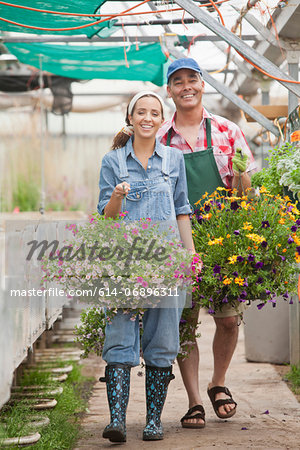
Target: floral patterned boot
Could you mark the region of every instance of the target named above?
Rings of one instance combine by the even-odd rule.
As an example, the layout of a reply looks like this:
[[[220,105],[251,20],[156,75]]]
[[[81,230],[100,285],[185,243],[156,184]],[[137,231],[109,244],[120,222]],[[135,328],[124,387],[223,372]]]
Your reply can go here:
[[[100,379],[100,381],[106,382],[107,394],[111,417],[111,423],[105,427],[103,434],[103,438],[107,438],[112,442],[126,442],[126,411],[128,403],[130,387],[130,374],[131,366],[123,364],[115,364],[111,365],[107,365],[105,369],[105,377]]]
[[[161,422],[161,417],[162,411],[166,397],[169,382],[176,377],[172,373],[172,366],[163,368],[150,366],[146,366],[146,392],[147,414],[147,421],[143,433],[143,440],[147,441],[154,440],[162,440],[164,435],[163,432],[163,428]]]

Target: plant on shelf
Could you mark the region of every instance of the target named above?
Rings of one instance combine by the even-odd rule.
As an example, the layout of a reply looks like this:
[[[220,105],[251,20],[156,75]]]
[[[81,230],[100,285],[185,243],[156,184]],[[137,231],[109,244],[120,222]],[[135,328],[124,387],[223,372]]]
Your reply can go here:
[[[297,290],[297,279],[296,274],[299,270],[300,254],[300,212],[287,198],[283,198],[278,195],[273,196],[262,186],[259,196],[227,197],[225,188],[218,188],[212,195],[205,194],[201,200],[201,205],[194,215],[193,220],[193,233],[196,250],[201,256],[203,263],[202,273],[196,278],[197,296],[200,305],[206,307],[212,315],[216,310],[222,310],[222,306],[227,303],[234,305],[238,302],[244,302],[259,300],[258,309],[262,308],[266,302],[271,302],[276,305],[276,297],[282,295],[286,300]]]
[[[259,172],[255,173],[251,178],[252,186],[257,187],[265,186],[272,195],[283,195],[283,193],[288,194],[292,196],[292,200],[296,201],[297,197],[300,202],[300,148],[289,143],[286,143],[280,147],[276,147],[270,151],[270,156],[266,159],[268,162],[268,167],[263,169]]]

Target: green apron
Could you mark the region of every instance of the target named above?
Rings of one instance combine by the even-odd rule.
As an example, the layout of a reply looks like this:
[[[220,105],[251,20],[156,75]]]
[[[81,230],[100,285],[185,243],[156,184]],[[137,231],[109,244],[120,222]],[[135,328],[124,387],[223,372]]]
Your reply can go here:
[[[188,189],[188,197],[191,205],[194,207],[196,202],[207,192],[210,194],[215,191],[217,187],[225,187],[218,170],[214,156],[211,141],[211,119],[206,118],[206,129],[207,149],[200,151],[187,154],[184,154],[186,172]],[[172,134],[172,128],[170,128],[168,132],[166,145],[170,146]]]

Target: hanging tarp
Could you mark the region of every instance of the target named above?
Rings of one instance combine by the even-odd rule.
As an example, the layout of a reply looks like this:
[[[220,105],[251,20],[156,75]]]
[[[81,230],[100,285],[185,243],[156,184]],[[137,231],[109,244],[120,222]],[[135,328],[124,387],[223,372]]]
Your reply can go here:
[[[112,26],[113,22],[108,21],[89,26],[85,26],[101,20],[101,17],[77,16],[54,14],[54,12],[65,13],[90,14],[100,14],[100,6],[107,0],[48,0],[50,1],[42,0],[18,0],[9,2],[12,6],[0,3],[0,30],[5,31],[40,34],[63,35],[73,35],[84,34],[89,37],[98,34],[102,35],[101,30],[103,29],[104,35],[101,37],[105,37],[104,29]],[[16,7],[16,5],[25,7],[30,9]],[[39,11],[43,10],[47,12]]]
[[[116,79],[150,81],[159,86],[163,85],[165,78],[165,74],[168,64],[166,55],[162,51],[159,43],[147,44],[140,44],[138,51],[133,45],[125,51],[124,47],[107,47],[92,45],[56,45],[40,43],[26,44],[17,44],[7,43],[6,46],[10,52],[16,56],[20,62],[57,75],[80,79]]]

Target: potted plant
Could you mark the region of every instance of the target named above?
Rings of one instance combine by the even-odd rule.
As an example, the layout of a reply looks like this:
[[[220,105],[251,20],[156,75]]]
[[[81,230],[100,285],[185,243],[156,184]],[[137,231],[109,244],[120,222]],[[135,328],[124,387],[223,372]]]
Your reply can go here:
[[[265,187],[261,187],[259,195],[250,198],[246,195],[240,198],[235,196],[226,196],[226,189],[220,188],[210,195],[205,194],[199,203],[199,209],[195,212],[193,229],[195,246],[203,261],[203,270],[196,280],[197,294],[197,300],[202,307],[206,307],[211,315],[218,310],[222,310],[224,304],[230,303],[234,306],[240,302],[247,303],[256,302],[258,309],[262,309],[268,302],[275,306],[279,296],[286,300],[291,299],[291,295],[297,291],[297,279],[296,274],[299,270],[298,265],[300,261],[300,212],[288,199],[284,199],[278,195],[271,195]]]
[[[58,248],[52,249],[42,258],[43,280],[44,289],[48,288],[49,282],[59,284],[69,296],[76,296],[88,302],[89,306],[82,314],[82,325],[76,329],[77,340],[82,344],[85,357],[90,351],[101,354],[105,336],[106,322],[111,320],[120,308],[134,319],[138,315],[142,315],[147,307],[172,307],[175,296],[180,295],[180,290],[188,288],[193,282],[193,276],[199,257],[192,254],[184,248],[176,229],[171,223],[163,224],[154,222],[148,218],[137,221],[129,221],[123,220],[126,213],[121,213],[118,221],[95,214],[89,222],[80,227],[74,224],[67,225],[71,237]]]
[[[267,168],[263,168],[260,172],[255,173],[251,178],[252,186],[257,187],[265,186],[269,191],[272,194],[288,195],[293,202],[300,202],[300,148],[289,143],[286,143],[280,147],[276,147],[270,151],[270,156],[266,159],[269,163]]]

